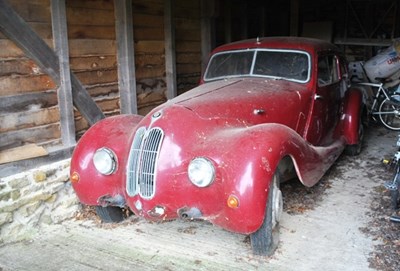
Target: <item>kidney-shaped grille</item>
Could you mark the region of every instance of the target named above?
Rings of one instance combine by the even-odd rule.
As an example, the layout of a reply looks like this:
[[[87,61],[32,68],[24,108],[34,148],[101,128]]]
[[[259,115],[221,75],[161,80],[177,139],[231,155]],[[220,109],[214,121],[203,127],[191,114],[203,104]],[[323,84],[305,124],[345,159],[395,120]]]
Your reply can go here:
[[[153,128],[147,131],[145,127],[141,127],[137,131],[134,138],[129,156],[127,172],[127,184],[126,189],[129,196],[133,196],[138,193],[144,198],[151,198],[155,192],[155,175],[157,159],[163,136],[163,131],[159,128]]]

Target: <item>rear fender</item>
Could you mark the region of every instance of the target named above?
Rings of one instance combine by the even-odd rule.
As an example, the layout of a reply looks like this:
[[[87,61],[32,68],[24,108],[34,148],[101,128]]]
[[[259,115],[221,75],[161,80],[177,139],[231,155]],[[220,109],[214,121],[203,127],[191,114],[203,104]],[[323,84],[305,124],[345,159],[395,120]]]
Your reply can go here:
[[[343,111],[342,120],[343,134],[346,140],[346,144],[351,145],[358,144],[359,138],[359,127],[362,123],[361,124],[362,111],[364,106],[363,99],[363,95],[361,90],[357,88],[352,88],[347,92],[344,106]]]

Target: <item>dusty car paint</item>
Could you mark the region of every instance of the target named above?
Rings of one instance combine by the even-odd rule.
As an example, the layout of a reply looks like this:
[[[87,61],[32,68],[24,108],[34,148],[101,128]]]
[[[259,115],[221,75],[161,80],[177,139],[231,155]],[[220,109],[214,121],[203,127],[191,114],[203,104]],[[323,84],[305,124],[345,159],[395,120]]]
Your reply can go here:
[[[255,232],[263,222],[270,180],[283,161],[292,161],[297,176],[304,185],[311,186],[317,183],[342,152],[346,145],[357,144],[360,113],[362,106],[361,93],[356,89],[350,89],[339,95],[340,82],[329,87],[319,87],[317,81],[317,55],[321,52],[340,55],[335,47],[313,40],[289,38],[272,38],[257,41],[253,40],[230,44],[216,49],[214,53],[255,48],[281,48],[304,51],[311,56],[310,79],[302,83],[256,76],[245,76],[216,80],[202,81],[198,87],[179,96],[156,108],[146,116],[121,116],[109,118],[96,124],[82,137],[74,152],[71,164],[71,174],[79,173],[79,181],[72,184],[81,202],[90,205],[110,205],[127,206],[136,214],[151,220],[175,219],[179,217],[201,217],[227,230],[247,234]],[[163,131],[162,140],[155,162],[154,191],[149,197],[141,196],[140,191],[127,193],[128,158],[135,133],[140,129],[148,131],[153,128]],[[188,180],[187,172],[190,161],[197,157],[207,157],[216,169],[215,180],[208,187],[197,187]],[[112,175],[103,175],[97,172],[92,163],[93,153],[100,147],[107,147],[116,154],[118,167]],[[227,200],[232,195],[239,199],[239,206],[235,208],[228,207]],[[337,90],[333,95],[329,92],[333,89]]]

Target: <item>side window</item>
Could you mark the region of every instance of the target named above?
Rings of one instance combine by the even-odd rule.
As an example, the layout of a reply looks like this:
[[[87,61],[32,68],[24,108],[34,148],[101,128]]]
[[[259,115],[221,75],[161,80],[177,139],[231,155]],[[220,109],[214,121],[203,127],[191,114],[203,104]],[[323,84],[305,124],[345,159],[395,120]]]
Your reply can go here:
[[[318,59],[318,84],[319,86],[323,86],[338,82],[339,80],[338,66],[338,62],[336,56],[332,55],[327,55],[329,56],[320,56]]]

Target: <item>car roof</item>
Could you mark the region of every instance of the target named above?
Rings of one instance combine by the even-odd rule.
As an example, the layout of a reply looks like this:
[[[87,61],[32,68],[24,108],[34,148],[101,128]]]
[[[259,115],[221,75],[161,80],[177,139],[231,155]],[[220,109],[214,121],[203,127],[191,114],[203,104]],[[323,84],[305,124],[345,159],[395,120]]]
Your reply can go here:
[[[320,51],[329,51],[340,52],[339,48],[332,44],[328,42],[322,40],[309,38],[297,37],[262,37],[264,38],[251,39],[239,41],[227,44],[220,46],[213,50],[213,53],[217,53],[223,51],[237,50],[244,49],[276,49],[303,50],[308,52],[313,53]]]

